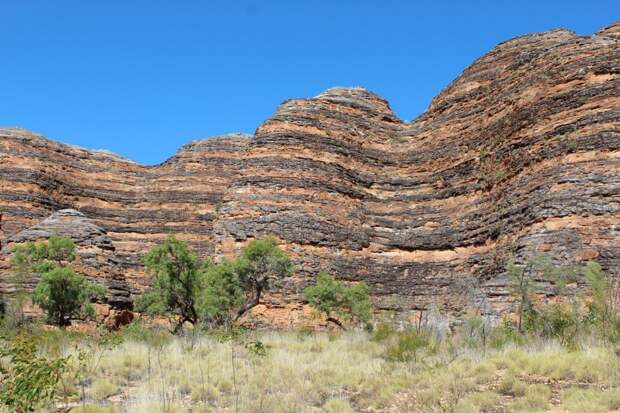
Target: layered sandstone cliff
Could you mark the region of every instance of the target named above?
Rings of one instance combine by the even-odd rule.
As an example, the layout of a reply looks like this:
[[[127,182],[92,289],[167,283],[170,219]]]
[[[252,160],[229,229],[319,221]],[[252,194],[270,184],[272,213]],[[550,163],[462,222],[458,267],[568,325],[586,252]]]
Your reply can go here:
[[[56,211],[71,208],[102,231],[113,250],[113,261],[88,274],[112,279],[135,295],[149,285],[139,261],[146,250],[171,232],[190,242],[202,254],[230,255],[250,239],[273,233],[296,260],[297,272],[280,291],[271,295],[271,308],[280,303],[286,321],[293,309],[302,314],[300,290],[323,268],[343,279],[368,281],[378,308],[411,311],[437,306],[452,316],[472,307],[492,316],[510,309],[504,266],[509,256],[522,263],[527,257],[544,253],[563,263],[595,259],[609,272],[620,277],[620,23],[587,37],[563,30],[527,35],[503,43],[475,62],[433,100],[427,112],[411,122],[398,120],[384,99],[362,88],[333,88],[313,98],[286,100],[253,136],[233,135],[196,141],[182,147],[176,155],[158,166],[144,166],[105,152],[95,152],[60,144],[25,130],[0,129],[0,207],[4,252],[0,272],[6,280],[9,244],[23,240],[32,227]]]

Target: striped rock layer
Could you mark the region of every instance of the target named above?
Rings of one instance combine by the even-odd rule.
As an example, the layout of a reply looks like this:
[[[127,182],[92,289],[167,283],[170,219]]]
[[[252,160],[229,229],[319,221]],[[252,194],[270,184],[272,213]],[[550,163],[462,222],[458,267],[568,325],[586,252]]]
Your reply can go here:
[[[511,258],[521,264],[529,257],[546,254],[559,263],[578,263],[596,259],[609,273],[620,277],[620,24],[615,24],[589,37],[561,29],[509,39],[476,61],[434,99],[426,112],[409,123],[396,118],[385,99],[362,88],[332,88],[313,98],[286,100],[252,137],[238,134],[195,141],[183,146],[176,155],[158,166],[143,166],[113,154],[66,146],[25,130],[0,129],[0,202],[3,288],[9,291],[7,255],[11,244],[38,237],[29,229],[60,210],[71,209],[70,215],[101,229],[111,252],[91,277],[113,278],[135,296],[149,286],[140,263],[145,251],[171,233],[187,241],[203,255],[232,256],[246,241],[268,234],[275,235],[297,263],[297,271],[257,314],[287,323],[303,312],[301,291],[322,268],[345,280],[369,282],[377,309],[413,312],[435,306],[455,317],[471,308],[496,316],[510,310],[512,301],[506,287],[505,263]]]

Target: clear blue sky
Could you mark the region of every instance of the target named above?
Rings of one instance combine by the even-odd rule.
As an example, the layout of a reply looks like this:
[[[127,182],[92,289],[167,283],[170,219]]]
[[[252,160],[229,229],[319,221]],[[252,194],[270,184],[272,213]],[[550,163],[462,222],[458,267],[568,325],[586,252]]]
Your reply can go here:
[[[398,116],[408,121],[424,111],[432,98],[469,64],[503,40],[525,33],[563,27],[588,35],[620,18],[619,0],[509,1],[336,1],[188,1],[126,0],[74,1],[0,0],[0,125],[25,127],[61,141],[91,148],[106,148],[146,164],[162,162],[188,140],[236,131],[252,132],[287,98],[313,96],[332,86],[363,86],[387,98]]]

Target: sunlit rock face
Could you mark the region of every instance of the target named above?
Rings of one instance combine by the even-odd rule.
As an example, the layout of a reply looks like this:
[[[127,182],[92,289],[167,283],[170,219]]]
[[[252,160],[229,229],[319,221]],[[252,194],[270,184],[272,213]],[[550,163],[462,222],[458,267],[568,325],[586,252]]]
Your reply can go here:
[[[16,287],[11,281],[11,270],[9,257],[13,246],[28,242],[38,242],[47,240],[54,235],[69,238],[75,242],[77,249],[77,255],[76,260],[70,264],[75,270],[87,276],[90,281],[102,284],[108,289],[104,301],[111,306],[118,308],[132,308],[132,302],[130,290],[116,258],[114,245],[104,229],[100,227],[80,212],[70,209],[64,209],[53,213],[41,222],[19,232],[6,240],[7,244],[0,252],[0,273],[2,277],[0,281],[6,283],[5,289],[12,289]],[[25,288],[33,288],[38,280],[34,273],[31,278],[25,280]]]
[[[589,37],[562,30],[527,35],[504,42],[472,64],[432,101],[428,111],[409,123],[396,118],[385,99],[362,88],[332,88],[313,98],[287,100],[250,136],[238,134],[195,141],[183,146],[176,155],[160,165],[144,166],[106,152],[96,152],[57,143],[25,130],[0,129],[0,189],[1,237],[3,245],[60,209],[72,208],[103,231],[114,252],[113,270],[99,270],[104,279],[111,271],[135,295],[150,284],[139,263],[146,250],[172,232],[191,243],[201,255],[232,256],[246,241],[272,233],[297,262],[297,272],[259,311],[262,319],[283,324],[297,321],[304,313],[300,292],[322,268],[343,279],[369,282],[376,308],[412,314],[433,307],[456,318],[470,308],[496,317],[511,309],[504,267],[510,257],[520,264],[529,257],[548,253],[558,263],[577,263],[595,259],[609,272],[620,277],[620,24],[612,25]]]

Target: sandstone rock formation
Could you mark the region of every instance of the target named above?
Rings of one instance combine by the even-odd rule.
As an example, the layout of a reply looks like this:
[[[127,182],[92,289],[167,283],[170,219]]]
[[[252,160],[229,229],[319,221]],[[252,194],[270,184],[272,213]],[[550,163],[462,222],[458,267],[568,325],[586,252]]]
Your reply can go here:
[[[281,291],[272,295],[270,305],[279,316],[290,308],[301,314],[300,291],[322,267],[346,280],[365,280],[370,284],[377,308],[416,311],[434,305],[456,317],[471,306],[494,317],[510,309],[504,266],[509,256],[522,263],[528,256],[544,253],[563,263],[595,259],[609,272],[620,277],[620,24],[614,24],[589,37],[562,30],[527,35],[506,41],[472,64],[433,100],[427,112],[409,123],[398,120],[384,99],[362,88],[332,88],[313,98],[288,100],[252,136],[234,135],[204,139],[183,146],[176,155],[158,166],[144,166],[108,153],[90,151],[57,143],[30,132],[14,129],[0,129],[0,203],[2,244],[23,239],[23,232],[60,209],[73,208],[100,228],[115,250],[111,270],[94,270],[92,276],[114,274],[136,295],[150,283],[140,267],[140,258],[148,248],[171,232],[190,242],[202,254],[231,255],[247,241],[268,233],[276,235],[295,259],[298,270]]]
[[[12,245],[32,241],[43,241],[54,235],[70,238],[75,242],[78,248],[77,260],[71,265],[75,270],[87,276],[91,281],[103,284],[107,287],[106,301],[109,305],[118,308],[132,308],[132,303],[130,290],[123,275],[119,270],[115,254],[115,249],[105,230],[95,224],[81,213],[71,209],[64,209],[54,213],[41,222],[7,238],[6,245],[0,252],[0,269],[2,276],[0,282],[6,282],[10,280],[11,271],[9,259]],[[33,288],[38,280],[33,277],[22,287]],[[5,285],[4,290],[8,290],[16,286],[10,285]]]

